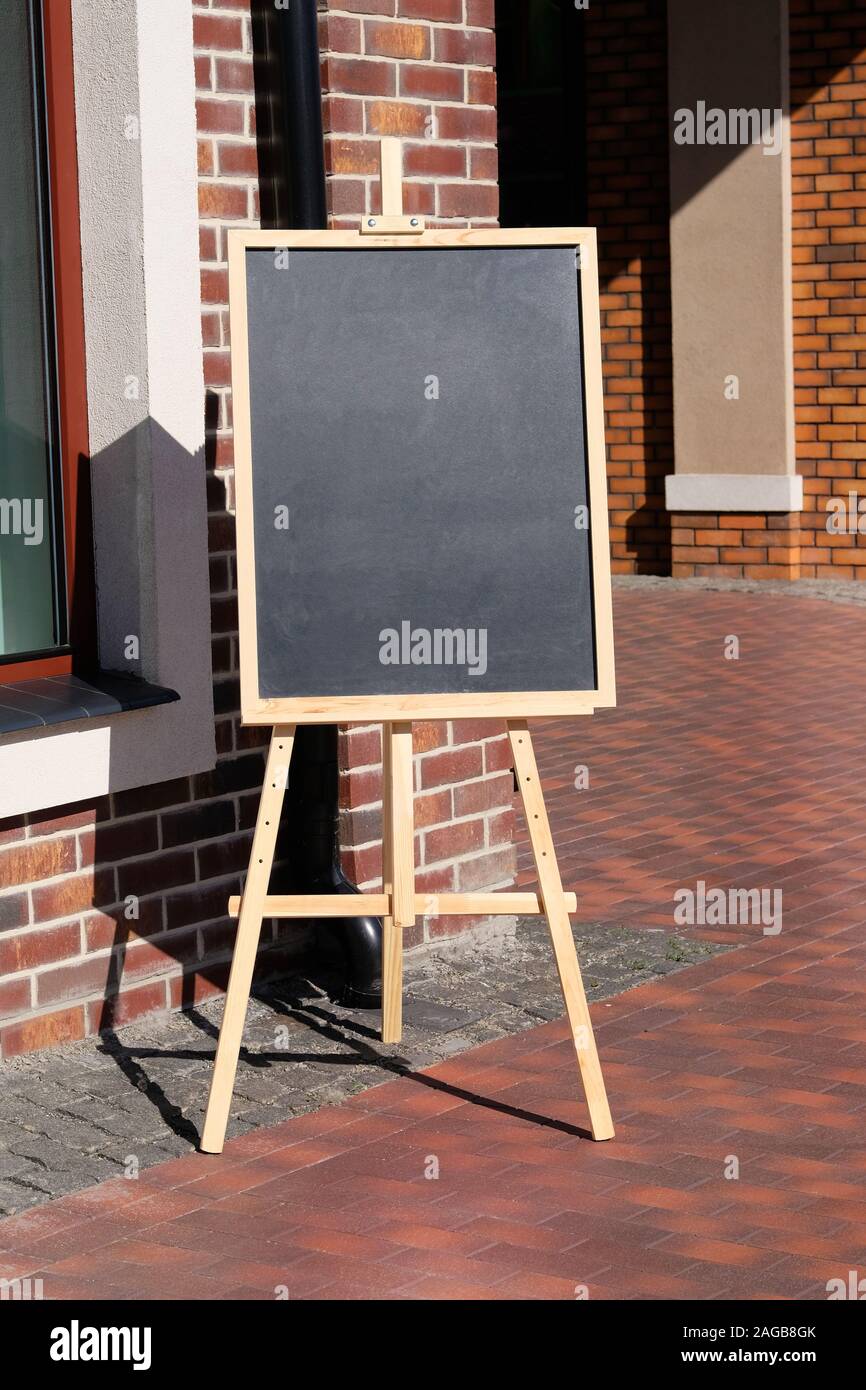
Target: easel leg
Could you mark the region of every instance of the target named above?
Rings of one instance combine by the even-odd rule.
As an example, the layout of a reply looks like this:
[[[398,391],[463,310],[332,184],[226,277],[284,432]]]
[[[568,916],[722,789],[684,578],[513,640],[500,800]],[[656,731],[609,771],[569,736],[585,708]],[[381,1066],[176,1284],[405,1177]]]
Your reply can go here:
[[[220,1153],[223,1148],[240,1048],[261,929],[264,901],[267,894],[294,738],[294,726],[276,727],[272,734],[248,871],[243,891],[236,938],[206,1115],[200,1146],[203,1152]]]
[[[594,1140],[613,1138],[614,1130],[563,891],[557,860],[528,726],[524,721],[509,721],[508,728],[515,769],[524,805],[528,829],[539,882],[539,894],[548,923],[565,1005],[574,1043],[587,1102]]]
[[[383,891],[392,894],[392,914],[383,920],[382,962],[382,1040],[386,1043],[398,1043],[402,1036],[402,984],[403,928],[414,924],[414,846],[412,728],[410,721],[383,725]]]
[[[402,954],[399,930],[395,926],[393,915],[383,917],[382,955],[382,1041],[388,1043],[398,1042],[401,1037]],[[382,727],[383,767],[382,795],[383,805],[383,893],[393,894],[393,817],[391,724],[385,722]]]

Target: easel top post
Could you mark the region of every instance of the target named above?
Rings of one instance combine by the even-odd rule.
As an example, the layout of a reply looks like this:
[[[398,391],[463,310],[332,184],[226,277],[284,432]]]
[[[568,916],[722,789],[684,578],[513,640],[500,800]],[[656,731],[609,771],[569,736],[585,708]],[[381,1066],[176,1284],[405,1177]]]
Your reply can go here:
[[[383,137],[380,142],[380,162],[381,208],[383,216],[403,216],[402,163],[402,144],[398,137]]]
[[[402,163],[402,143],[398,137],[382,137],[380,141],[380,160],[381,214],[363,217],[359,230],[362,235],[386,235],[419,236],[425,229],[425,220],[418,215],[404,216],[403,207]]]

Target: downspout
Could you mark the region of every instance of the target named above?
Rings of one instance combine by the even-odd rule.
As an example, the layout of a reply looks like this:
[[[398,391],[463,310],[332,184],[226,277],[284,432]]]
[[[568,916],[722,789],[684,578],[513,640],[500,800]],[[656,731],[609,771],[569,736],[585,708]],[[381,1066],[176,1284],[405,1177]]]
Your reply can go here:
[[[271,0],[254,0],[253,21],[257,100],[257,118],[263,227],[322,228],[327,226],[324,153],[316,0],[294,0],[278,9]],[[330,725],[308,725],[297,727],[283,820],[293,891],[301,893],[345,893],[348,897],[360,891],[342,872],[339,848],[339,784],[337,727]],[[372,1008],[381,1004],[381,921],[366,916],[315,920],[316,930],[325,930],[342,954],[345,971],[344,1002]]]

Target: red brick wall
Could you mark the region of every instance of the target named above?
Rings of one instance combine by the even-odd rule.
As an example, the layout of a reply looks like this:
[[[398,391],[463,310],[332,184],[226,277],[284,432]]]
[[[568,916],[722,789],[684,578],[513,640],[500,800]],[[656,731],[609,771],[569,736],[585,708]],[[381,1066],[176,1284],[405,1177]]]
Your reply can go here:
[[[797,514],[673,516],[673,576],[726,576],[759,579],[866,578],[866,536],[827,533],[827,498],[847,498],[850,491],[866,497],[866,360],[863,349],[866,320],[866,43],[866,13],[848,0],[790,0],[793,222],[793,272],[795,420],[798,471],[804,476],[804,513]]]
[[[85,1036],[157,1011],[191,1004],[223,989],[234,932],[225,909],[245,870],[262,776],[264,734],[239,725],[226,250],[226,228],[258,218],[257,159],[249,0],[214,0],[193,5],[199,140],[200,230],[215,705],[218,766],[212,773],[108,796],[96,805],[70,806],[0,824],[0,1055],[6,1056]],[[409,205],[447,224],[493,222],[497,209],[492,3],[475,0],[456,0],[400,0],[351,0],[321,15],[329,196],[340,223],[375,208],[376,140],[381,132],[409,137],[406,163]],[[416,748],[419,884],[430,889],[506,886],[514,876],[508,747],[496,725],[459,721],[417,727]],[[343,732],[344,835],[349,871],[367,885],[379,875],[380,734],[375,728]],[[262,941],[270,953],[262,968],[277,971],[305,938],[266,922]],[[137,896],[139,918],[126,918],[125,899]],[[442,924],[451,933],[471,924],[453,917]],[[406,945],[422,939],[421,925]]]
[[[357,225],[359,214],[379,212],[378,139],[392,134],[404,139],[404,210],[422,214],[436,224],[495,225],[498,211],[493,14],[493,0],[336,0],[331,4],[319,2],[322,12],[320,33],[329,208],[336,225]]]
[[[612,566],[614,573],[670,573],[670,520],[665,507],[664,476],[673,470],[671,330],[670,295],[667,73],[665,6],[654,0],[605,0],[605,4],[590,4],[586,17],[587,143],[588,220],[598,231]]]
[[[674,469],[670,292],[668,147],[670,131],[668,106],[666,5],[658,0],[609,0],[588,7],[586,23],[588,221],[598,227],[612,566],[613,572],[760,578],[796,578],[800,571],[799,517],[784,515],[668,514],[665,504],[664,477]],[[806,0],[816,9],[826,9],[825,0]]]
[[[211,773],[120,793],[91,804],[63,807],[0,824],[0,1055],[7,1056],[82,1037],[148,1014],[200,1001],[224,987],[234,930],[226,916],[227,896],[237,891],[247,860],[263,768],[260,733],[240,729],[238,720],[232,520],[226,509],[231,501],[226,279],[222,227],[255,215],[255,166],[247,4],[194,7],[197,83],[199,90],[202,291],[206,381],[209,391],[207,448],[212,592],[213,652],[218,767]],[[127,918],[125,901],[130,894],[139,897],[139,918]],[[266,922],[262,939],[267,948],[276,941],[273,925]]]
[[[757,579],[796,579],[800,577],[800,516],[796,513],[743,514],[702,512],[693,515],[681,513],[672,514],[672,574],[674,578],[715,577]]]
[[[493,0],[319,0],[328,199],[333,225],[356,226],[362,214],[379,212],[378,139],[395,134],[404,140],[404,209],[424,215],[431,225],[496,225],[498,206],[493,16]],[[465,891],[510,885],[515,875],[510,757],[502,726],[490,721],[459,720],[414,726],[417,883],[420,891]],[[343,845],[345,871],[361,886],[372,889],[381,879],[381,735],[377,726],[345,730],[341,736]],[[406,947],[441,933],[451,935],[477,923],[474,919],[451,917],[420,922],[403,936]]]
[[[847,498],[850,491],[866,499],[866,11],[851,0],[791,0],[792,150],[794,184],[794,251],[795,377],[798,470],[804,476],[805,510],[802,516],[801,576],[866,580],[866,536],[827,533],[827,498]]]

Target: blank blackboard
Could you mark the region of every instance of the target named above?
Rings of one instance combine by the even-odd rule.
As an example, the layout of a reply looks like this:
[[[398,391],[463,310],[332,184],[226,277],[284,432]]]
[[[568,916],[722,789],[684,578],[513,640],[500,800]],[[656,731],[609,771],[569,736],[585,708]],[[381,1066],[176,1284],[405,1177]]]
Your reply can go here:
[[[431,244],[378,246],[325,232],[312,245],[243,244],[241,288],[233,284],[232,337],[242,324],[243,349],[235,363],[236,425],[249,487],[237,494],[252,552],[238,582],[251,586],[254,622],[241,653],[255,668],[254,702],[300,709],[350,699],[355,718],[397,697],[460,700],[541,692],[591,695],[602,704],[596,587],[607,580],[606,500],[592,495],[587,417],[586,281],[578,244]]]

